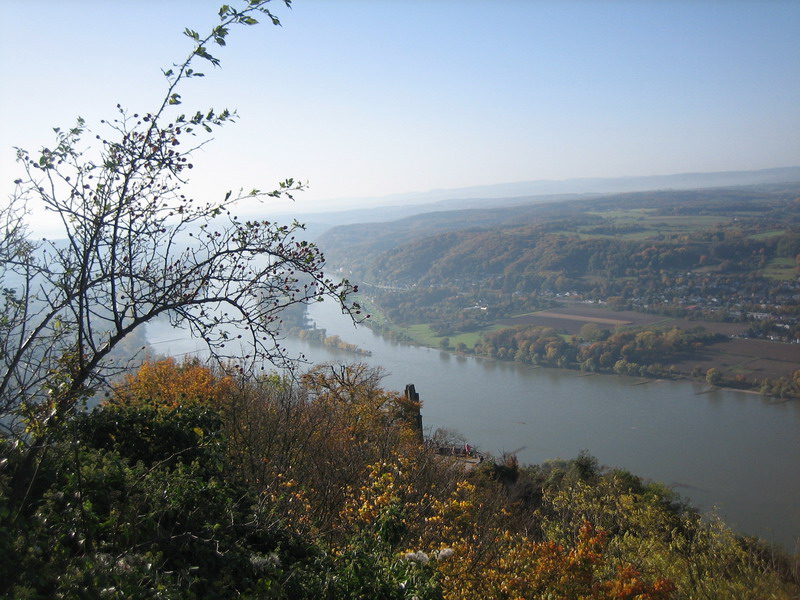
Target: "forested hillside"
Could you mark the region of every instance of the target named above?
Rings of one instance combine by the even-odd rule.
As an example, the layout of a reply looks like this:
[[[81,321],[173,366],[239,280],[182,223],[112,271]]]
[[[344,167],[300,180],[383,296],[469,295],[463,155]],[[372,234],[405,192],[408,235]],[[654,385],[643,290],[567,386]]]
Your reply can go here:
[[[413,399],[381,388],[379,373],[359,365],[320,365],[295,381],[269,376],[255,379],[214,371],[196,362],[165,360],[147,363],[119,383],[101,407],[73,417],[53,440],[25,497],[11,497],[8,477],[20,468],[25,455],[4,442],[0,489],[0,551],[8,560],[0,561],[0,595],[9,598],[300,598],[359,599],[584,598],[628,600],[702,598],[792,598],[799,594],[797,564],[756,540],[737,537],[721,521],[703,518],[666,488],[623,471],[603,469],[586,453],[571,461],[521,466],[512,455],[485,459],[474,469],[422,442],[416,419],[420,406]]]
[[[626,263],[620,255],[629,255],[631,250],[656,246],[657,250],[691,254],[684,261],[668,255],[663,267],[694,266],[703,254],[718,264],[722,258],[734,260],[747,250],[735,248],[731,241],[756,241],[759,234],[770,233],[767,243],[756,244],[749,250],[776,249],[778,236],[800,223],[800,185],[788,185],[681,191],[646,192],[542,204],[528,201],[516,206],[423,214],[391,222],[339,226],[324,234],[320,241],[331,263],[351,271],[354,276],[378,278],[375,283],[397,284],[411,278],[426,277],[432,282],[447,283],[449,268],[456,268],[453,279],[464,275],[461,262],[470,262],[474,273],[482,275],[513,274],[523,266],[534,270],[531,260],[543,260],[540,270],[562,270],[581,275],[610,268],[625,271]],[[552,239],[535,255],[524,261],[521,253],[534,250],[544,237],[561,238],[560,247]],[[558,257],[567,242],[577,246],[574,256]],[[781,248],[780,255],[794,258],[797,242]],[[600,256],[589,266],[587,258],[599,251],[609,256]]]
[[[334,265],[361,284],[363,300],[376,316],[371,325],[385,333],[421,343],[525,362],[656,376],[716,369],[715,381],[781,395],[798,395],[796,366],[800,363],[800,282],[800,184],[734,188],[645,192],[552,203],[423,215],[390,223],[335,228],[320,241]],[[541,313],[566,303],[582,314],[562,317],[595,323],[613,333],[607,323],[635,329],[631,321],[587,309],[586,305],[638,312],[632,322],[646,323],[645,314],[666,316],[663,325],[648,328],[652,337],[674,328],[690,329],[702,325],[723,337],[710,336],[696,348],[731,337],[783,342],[771,364],[734,371],[722,369],[727,359],[708,364],[690,363],[689,353],[660,355],[658,365],[640,353],[634,358],[616,353],[588,357],[581,345],[594,340],[574,337],[577,332],[567,321],[555,322],[552,313]],[[527,326],[549,328],[551,355],[496,343],[495,328]],[[736,352],[756,359],[764,350],[738,345]],[[738,323],[736,328],[721,327],[719,323]]]

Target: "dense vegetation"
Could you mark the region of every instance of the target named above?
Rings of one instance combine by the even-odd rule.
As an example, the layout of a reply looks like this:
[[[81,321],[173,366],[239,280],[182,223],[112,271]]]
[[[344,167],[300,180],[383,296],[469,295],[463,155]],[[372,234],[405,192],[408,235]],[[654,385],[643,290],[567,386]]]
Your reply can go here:
[[[415,424],[419,403],[380,388],[380,374],[361,365],[316,367],[295,382],[270,375],[257,380],[216,372],[194,361],[181,364],[169,359],[147,363],[116,385],[111,396],[93,410],[75,415],[51,444],[33,483],[23,498],[10,498],[7,483],[20,466],[21,455],[8,447],[0,478],[0,593],[9,598],[454,598],[790,598],[797,593],[797,564],[776,555],[756,540],[737,537],[719,521],[703,519],[669,490],[624,472],[602,469],[585,453],[571,461],[523,467],[511,456],[488,459],[469,472],[457,458],[440,456],[423,443]]]
[[[580,335],[566,339],[551,328],[536,326],[523,326],[508,328],[485,334],[483,342],[476,344],[474,351],[479,354],[500,358],[512,358],[518,362],[530,364],[563,367],[578,365],[585,371],[613,371],[621,374],[662,376],[670,373],[670,362],[685,352],[693,352],[707,343],[716,340],[719,336],[707,333],[700,327],[689,330],[673,328],[666,331],[646,329],[639,331],[622,331],[614,333],[591,324],[582,328]]]
[[[453,211],[421,215],[390,223],[336,227],[323,237],[329,260],[342,265],[363,281],[391,286],[420,283],[437,286],[483,278],[484,288],[525,292],[553,285],[558,276],[574,279],[590,275],[618,278],[643,274],[639,271],[677,271],[705,266],[709,272],[748,272],[765,267],[770,258],[794,258],[800,253],[798,185],[638,193],[543,204],[528,198],[526,204],[482,210]],[[557,275],[546,279],[526,279],[538,273]]]
[[[517,206],[426,214],[390,223],[370,225],[370,236],[364,236],[363,226],[337,227],[322,238],[328,257],[346,273],[362,282],[363,301],[377,317],[370,325],[386,334],[426,344],[528,363],[654,376],[676,373],[671,363],[688,358],[692,351],[720,339],[713,334],[677,333],[657,327],[632,327],[624,336],[663,340],[667,336],[696,336],[693,342],[660,353],[621,338],[622,331],[607,331],[601,343],[572,336],[576,332],[508,323],[514,318],[551,308],[566,300],[696,321],[742,323],[738,337],[785,342],[784,361],[797,363],[798,354],[789,345],[800,341],[800,283],[797,276],[800,261],[800,187],[796,184],[719,189],[636,193],[537,204],[533,198]],[[779,373],[722,372],[726,384],[748,387],[784,397],[798,395],[797,374],[785,370]],[[684,364],[682,374],[689,375],[693,368]]]
[[[461,310],[474,306],[473,301],[489,303],[492,291],[515,297],[517,302],[532,302],[531,297],[570,293],[593,299],[619,298],[618,304],[632,308],[715,319],[738,318],[748,311],[773,311],[777,315],[795,314],[792,299],[798,293],[791,281],[794,268],[781,279],[768,267],[780,260],[794,260],[800,252],[798,221],[797,189],[755,192],[735,203],[736,191],[635,194],[589,202],[568,202],[529,214],[527,220],[516,220],[514,225],[464,229],[442,233],[431,232],[392,247],[391,251],[354,257],[348,250],[333,244],[328,255],[345,261],[354,276],[375,286],[369,291],[386,303],[398,288],[408,293],[427,294],[435,288],[438,299],[417,297],[414,303],[427,308],[447,299],[461,298]],[[377,246],[382,238],[379,227],[372,243]],[[714,297],[724,296],[726,302],[709,302]],[[718,200],[703,204],[710,196]]]
[[[478,210],[465,211],[461,219],[444,212],[449,230],[441,232],[443,216],[425,215],[388,224],[371,224],[371,235],[358,239],[362,226],[338,227],[323,237],[329,261],[339,264],[357,278],[374,286],[374,293],[438,289],[438,300],[467,293],[499,291],[506,294],[529,295],[575,292],[590,298],[620,297],[630,307],[687,311],[693,301],[681,302],[685,298],[710,296],[718,289],[729,291],[726,309],[747,310],[748,305],[781,305],[792,288],[782,282],[794,279],[792,271],[781,279],[769,266],[779,260],[794,260],[800,252],[800,209],[798,186],[641,193],[562,203],[493,209],[487,213],[506,216],[502,223],[485,225]],[[427,306],[436,303],[419,299],[418,305]]]
[[[486,460],[472,471],[457,457],[441,456],[421,439],[418,402],[380,388],[380,374],[361,365],[320,365],[296,379],[253,375],[254,367],[288,360],[279,345],[283,318],[296,306],[328,296],[356,315],[359,306],[347,303],[350,283],[329,281],[322,271],[324,260],[317,247],[293,236],[302,226],[239,220],[229,212],[237,199],[288,195],[302,187],[288,179],[274,191],[228,192],[220,202],[197,203],[181,194],[197,132],[212,130],[236,117],[229,110],[180,113],[179,82],[202,75],[193,68],[194,60],[220,65],[208,47],[225,46],[230,27],[257,24],[256,15],[278,25],[265,0],[249,0],[240,8],[221,6],[218,24],[205,36],[186,28],[193,47],[187,59],[164,72],[168,92],[153,112],[132,113],[118,105],[117,119],[104,122],[95,150],[86,147],[87,123],[56,132],[56,146],[18,154],[24,173],[12,205],[1,209],[0,268],[3,313],[0,329],[0,596],[7,598],[448,598],[563,598],[624,599],[792,597],[798,593],[796,561],[773,553],[757,540],[740,538],[716,520],[705,520],[666,489],[624,472],[601,469],[588,454],[564,463],[521,467],[512,456]],[[146,361],[133,373],[132,337],[157,316],[188,327],[206,343],[218,366],[214,369],[195,361]],[[61,218],[65,243],[34,238],[28,213],[34,203]],[[625,339],[608,336],[600,353],[625,353]],[[791,256],[795,234],[782,232],[777,243]],[[99,390],[109,390],[104,399],[88,411]],[[249,338],[249,355],[235,340]]]

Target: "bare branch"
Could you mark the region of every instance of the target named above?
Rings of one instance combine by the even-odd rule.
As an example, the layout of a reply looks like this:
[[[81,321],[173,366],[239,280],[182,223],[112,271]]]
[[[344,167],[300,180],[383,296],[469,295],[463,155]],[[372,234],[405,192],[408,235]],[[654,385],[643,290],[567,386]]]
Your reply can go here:
[[[255,24],[255,15],[265,15],[276,25],[278,21],[267,8],[268,0],[248,0],[241,9],[226,7],[220,14],[220,23],[204,37],[187,30],[194,48],[184,62],[165,72],[168,90],[153,112],[132,113],[118,105],[115,119],[101,122],[103,133],[92,136],[83,119],[67,130],[56,129],[55,145],[33,153],[18,148],[17,157],[24,173],[9,206],[0,208],[0,283],[3,313],[0,319],[0,427],[30,449],[15,489],[27,488],[38,456],[53,431],[87,398],[127,365],[114,354],[129,333],[165,314],[174,326],[183,326],[205,341],[211,355],[221,363],[233,363],[241,369],[257,368],[266,361],[284,366],[292,362],[280,345],[281,311],[286,307],[327,297],[341,303],[345,312],[355,309],[345,302],[351,285],[324,276],[324,257],[316,246],[295,237],[303,228],[297,224],[280,225],[270,221],[241,221],[231,214],[238,201],[290,196],[303,186],[288,178],[272,191],[230,192],[221,199],[199,202],[182,192],[192,166],[191,154],[208,141],[197,137],[236,118],[229,110],[174,114],[181,99],[177,91],[184,79],[200,76],[192,64],[200,59],[220,64],[207,48],[224,45],[231,27]],[[28,208],[37,205],[56,215],[62,230],[54,239],[31,241]]]

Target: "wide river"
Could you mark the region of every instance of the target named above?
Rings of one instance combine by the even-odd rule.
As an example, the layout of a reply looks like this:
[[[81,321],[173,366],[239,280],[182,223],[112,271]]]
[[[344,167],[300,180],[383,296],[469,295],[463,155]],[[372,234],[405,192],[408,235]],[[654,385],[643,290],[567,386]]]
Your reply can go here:
[[[585,449],[603,465],[626,469],[638,475],[667,484],[702,510],[715,509],[729,524],[742,533],[758,535],[794,552],[800,551],[800,401],[778,402],[747,393],[710,389],[702,384],[683,381],[652,381],[608,375],[585,375],[578,372],[541,368],[459,355],[391,342],[363,327],[356,328],[330,301],[311,306],[309,316],[329,333],[372,352],[372,356],[361,356],[293,339],[284,340],[291,353],[302,353],[312,362],[362,362],[385,369],[384,387],[400,391],[413,382],[423,402],[423,421],[427,433],[442,427],[459,431],[474,445],[488,453],[514,452],[524,463],[537,463],[556,458],[571,459]],[[149,326],[147,338],[158,353],[177,355],[200,347],[164,327]]]

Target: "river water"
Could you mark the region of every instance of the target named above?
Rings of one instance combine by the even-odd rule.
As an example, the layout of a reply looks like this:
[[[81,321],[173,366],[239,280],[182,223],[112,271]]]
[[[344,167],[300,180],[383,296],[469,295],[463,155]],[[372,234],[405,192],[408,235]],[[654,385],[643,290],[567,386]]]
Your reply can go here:
[[[391,342],[363,327],[355,327],[332,302],[322,302],[309,307],[309,316],[329,333],[372,352],[372,356],[362,356],[290,338],[284,341],[291,354],[303,353],[310,362],[363,362],[386,369],[385,388],[402,391],[407,383],[414,383],[423,403],[423,420],[426,431],[444,428],[460,431],[472,444],[489,453],[514,452],[523,463],[537,463],[556,458],[569,459],[586,449],[603,465],[626,469],[636,474],[666,484],[703,510],[715,509],[737,531],[762,537],[794,552],[800,549],[800,401],[776,402],[753,394],[724,390],[710,390],[704,384],[682,381],[652,381],[609,375],[585,375],[578,372],[540,368],[449,353]],[[148,340],[160,354],[176,355],[201,349],[199,345],[165,326],[148,327]]]

